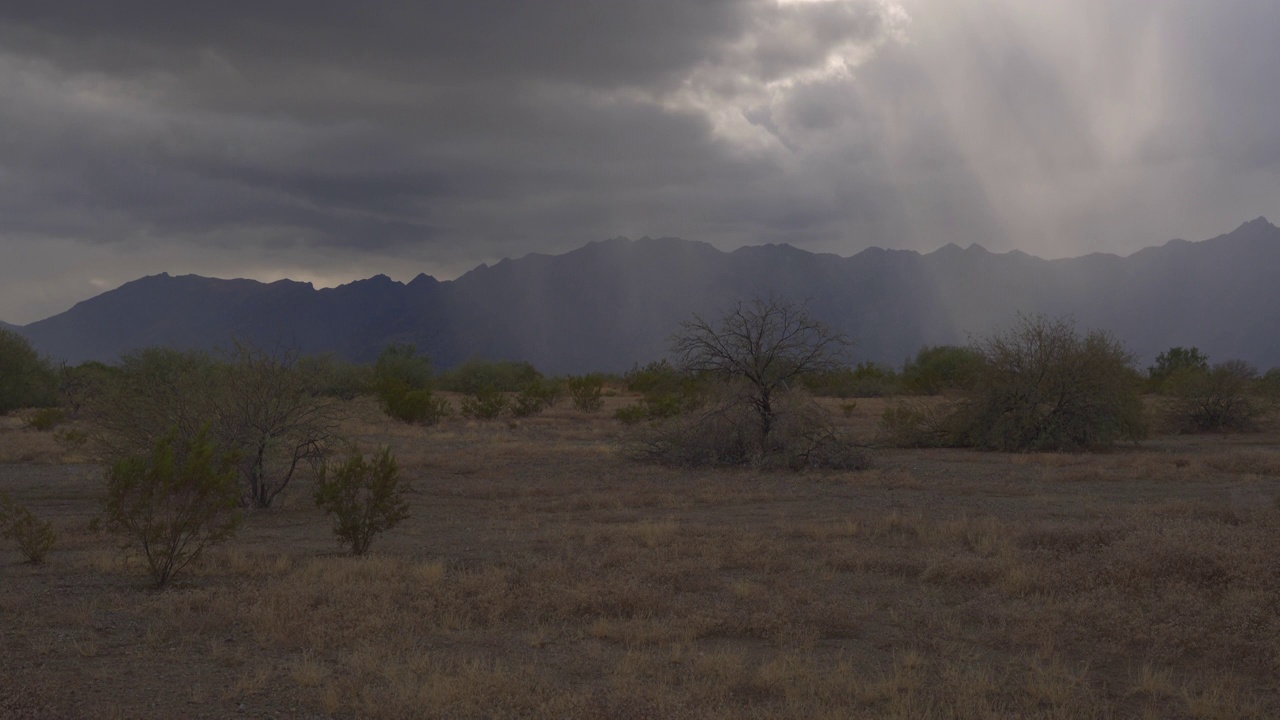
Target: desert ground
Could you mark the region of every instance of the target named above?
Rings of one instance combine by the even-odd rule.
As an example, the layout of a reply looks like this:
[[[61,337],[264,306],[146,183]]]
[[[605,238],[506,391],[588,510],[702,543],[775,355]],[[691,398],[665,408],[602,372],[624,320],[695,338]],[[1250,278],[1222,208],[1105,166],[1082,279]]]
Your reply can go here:
[[[386,420],[371,402],[353,401],[347,431],[367,446],[390,444],[411,487],[412,518],[377,540],[366,558],[343,556],[303,477],[278,509],[251,513],[238,535],[160,593],[116,538],[89,530],[100,507],[103,470],[13,417],[0,418],[0,488],[56,526],[60,540],[43,565],[28,565],[12,543],[0,544],[0,718],[1280,718],[1280,433],[1153,437],[1140,445],[1091,454],[1003,454],[965,450],[874,450],[874,469],[857,472],[694,470],[641,464],[619,450],[626,429],[610,415],[627,397],[610,397],[604,411],[586,415],[563,404],[533,419],[480,422],[455,417],[429,428]],[[845,422],[869,443],[886,400],[859,400]]]

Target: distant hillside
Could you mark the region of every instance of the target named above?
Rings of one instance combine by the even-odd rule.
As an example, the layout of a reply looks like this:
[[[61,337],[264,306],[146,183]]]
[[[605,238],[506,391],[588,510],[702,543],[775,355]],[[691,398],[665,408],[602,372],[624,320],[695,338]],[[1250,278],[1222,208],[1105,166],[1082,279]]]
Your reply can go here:
[[[412,342],[445,367],[474,356],[527,360],[548,371],[620,370],[664,355],[670,335],[691,313],[713,314],[737,299],[764,292],[808,301],[814,314],[855,338],[858,358],[897,364],[924,344],[959,343],[1010,323],[1019,312],[1073,315],[1082,327],[1111,329],[1146,361],[1172,345],[1197,345],[1214,359],[1241,358],[1265,368],[1280,365],[1280,229],[1260,217],[1223,236],[1196,243],[1177,240],[1124,257],[1100,254],[1048,261],[1018,252],[993,254],[976,245],[965,248],[950,245],[929,254],[871,248],[851,257],[811,253],[786,245],[748,247],[726,253],[704,243],[669,238],[601,241],[559,256],[533,255],[478,268],[451,282],[422,275],[405,285],[380,276],[331,289],[314,289],[310,284],[160,275],[143,278],[81,303],[66,312],[21,328],[42,352],[68,361],[111,360],[132,349],[152,345],[212,349],[237,336],[267,347],[291,347],[307,353],[330,351],[351,359],[370,360],[389,342]]]
[[[0,330],[5,330],[17,332],[21,332],[21,327],[19,326],[0,321]]]

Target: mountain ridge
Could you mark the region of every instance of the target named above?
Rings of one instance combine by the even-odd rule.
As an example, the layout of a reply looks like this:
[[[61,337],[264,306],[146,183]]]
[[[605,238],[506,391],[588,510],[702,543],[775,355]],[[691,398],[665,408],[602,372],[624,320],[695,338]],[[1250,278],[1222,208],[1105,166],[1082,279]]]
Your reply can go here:
[[[1072,258],[1043,259],[1018,251],[992,253],[976,243],[964,248],[950,243],[930,252],[869,248],[850,256],[810,252],[785,243],[742,247],[726,253],[705,242],[669,238],[603,239],[559,255],[536,253],[479,266],[451,281],[420,274],[405,284],[382,274],[331,288],[286,279],[272,282],[162,273],[141,278],[78,304],[65,312],[20,328],[44,354],[70,361],[111,360],[128,351],[149,345],[210,349],[238,338],[269,347],[288,346],[303,352],[333,352],[352,360],[370,361],[388,342],[410,342],[446,367],[474,356],[527,360],[551,372],[619,370],[663,356],[671,333],[693,314],[713,314],[737,299],[763,293],[809,302],[813,314],[856,339],[859,359],[897,363],[924,344],[959,343],[1009,324],[1019,312],[1074,317],[1081,327],[1110,329],[1144,360],[1173,345],[1196,345],[1217,360],[1238,357],[1264,367],[1280,364],[1280,288],[1280,230],[1262,216],[1214,238],[1197,242],[1174,240],[1124,256],[1098,252]]]

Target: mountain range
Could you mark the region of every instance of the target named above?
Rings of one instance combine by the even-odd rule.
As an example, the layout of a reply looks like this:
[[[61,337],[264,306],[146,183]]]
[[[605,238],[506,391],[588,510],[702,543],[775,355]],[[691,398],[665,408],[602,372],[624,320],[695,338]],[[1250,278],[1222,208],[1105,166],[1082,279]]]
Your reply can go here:
[[[559,256],[536,254],[477,268],[449,282],[422,275],[404,284],[381,275],[333,288],[316,289],[310,283],[161,275],[144,277],[80,303],[58,315],[19,328],[43,354],[64,361],[111,360],[142,346],[214,349],[237,337],[263,347],[288,347],[304,353],[331,352],[350,360],[371,361],[388,342],[413,343],[444,368],[472,357],[527,360],[547,372],[617,371],[664,356],[672,333],[695,313],[713,317],[738,299],[763,294],[808,302],[811,314],[855,339],[855,358],[897,365],[925,344],[961,344],[1010,324],[1020,312],[1074,317],[1079,328],[1111,330],[1144,362],[1173,345],[1197,346],[1214,360],[1241,358],[1264,369],[1280,365],[1280,229],[1260,217],[1227,234],[1200,242],[1176,240],[1123,257],[1104,253],[1049,261],[1020,252],[992,253],[977,245],[949,245],[930,253],[872,248],[849,257],[811,253],[785,244],[745,247],[726,253],[706,243],[671,238],[599,241]]]

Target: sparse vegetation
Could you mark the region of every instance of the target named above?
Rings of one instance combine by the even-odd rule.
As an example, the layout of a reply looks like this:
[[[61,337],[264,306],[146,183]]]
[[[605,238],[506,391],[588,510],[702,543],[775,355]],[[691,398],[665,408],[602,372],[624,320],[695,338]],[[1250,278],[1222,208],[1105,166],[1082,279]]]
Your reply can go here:
[[[0,611],[19,618],[0,644],[0,667],[9,668],[0,708],[23,717],[173,717],[199,710],[214,715],[353,717],[875,717],[1276,717],[1280,701],[1272,682],[1278,629],[1268,599],[1280,593],[1274,571],[1279,463],[1275,435],[1160,436],[1151,448],[1094,454],[879,450],[874,470],[825,472],[801,479],[772,465],[711,471],[632,462],[612,452],[618,424],[604,416],[555,411],[518,429],[458,421],[430,427],[400,424],[357,397],[340,431],[369,447],[392,446],[403,482],[413,477],[415,492],[403,495],[411,515],[358,558],[333,554],[332,517],[311,503],[292,503],[250,518],[235,535],[181,572],[181,592],[145,593],[119,579],[136,565],[81,528],[101,487],[82,465],[18,465],[0,467],[6,489],[28,507],[47,509],[61,534],[48,568],[26,566],[7,541],[0,545]],[[874,398],[823,416],[837,429],[863,436],[892,402]],[[0,445],[49,440],[12,420],[0,424]],[[73,695],[57,691],[65,677],[95,677]],[[947,398],[916,397],[921,408],[946,406]],[[840,400],[819,398],[812,402],[837,411]]]
[[[374,388],[385,412],[390,416],[403,422],[430,425],[437,423],[451,413],[451,408],[446,400],[434,396],[432,392],[432,366],[429,357],[418,355],[414,346],[393,344],[384,349],[374,367]]]
[[[539,376],[528,380],[520,389],[512,406],[512,414],[516,417],[521,418],[536,415],[553,406],[559,401],[562,390],[558,381]]]
[[[52,431],[66,420],[66,414],[60,407],[36,409],[23,418],[24,425],[29,428],[41,432],[48,432]]]
[[[604,386],[604,376],[599,374],[589,374],[567,378],[566,384],[573,406],[577,409],[584,412],[595,412],[601,409],[603,402],[602,398]]]
[[[104,513],[107,528],[121,535],[131,547],[141,553],[157,586],[164,587],[207,548],[225,541],[234,533],[240,522],[238,507],[241,496],[236,469],[237,458],[217,448],[205,426],[187,440],[175,431],[158,439],[150,455],[128,457],[118,461],[108,471]]]
[[[521,361],[500,361],[492,362],[474,358],[439,374],[437,385],[440,389],[465,394],[470,394],[487,388],[506,393],[515,393],[542,379],[542,374],[529,363]]]
[[[462,401],[461,408],[463,416],[478,419],[493,419],[499,417],[510,405],[510,399],[504,393],[489,385],[482,385],[474,388],[468,392]]]
[[[355,451],[340,465],[325,468],[316,482],[315,499],[318,506],[332,517],[334,536],[355,555],[364,555],[375,537],[393,528],[409,517],[408,505],[403,496],[405,489],[400,480],[399,469],[388,447],[382,447],[369,459]]]
[[[57,540],[57,535],[50,522],[37,518],[27,507],[20,505],[4,492],[0,492],[0,537],[15,541],[19,549],[30,564],[41,564]]]

